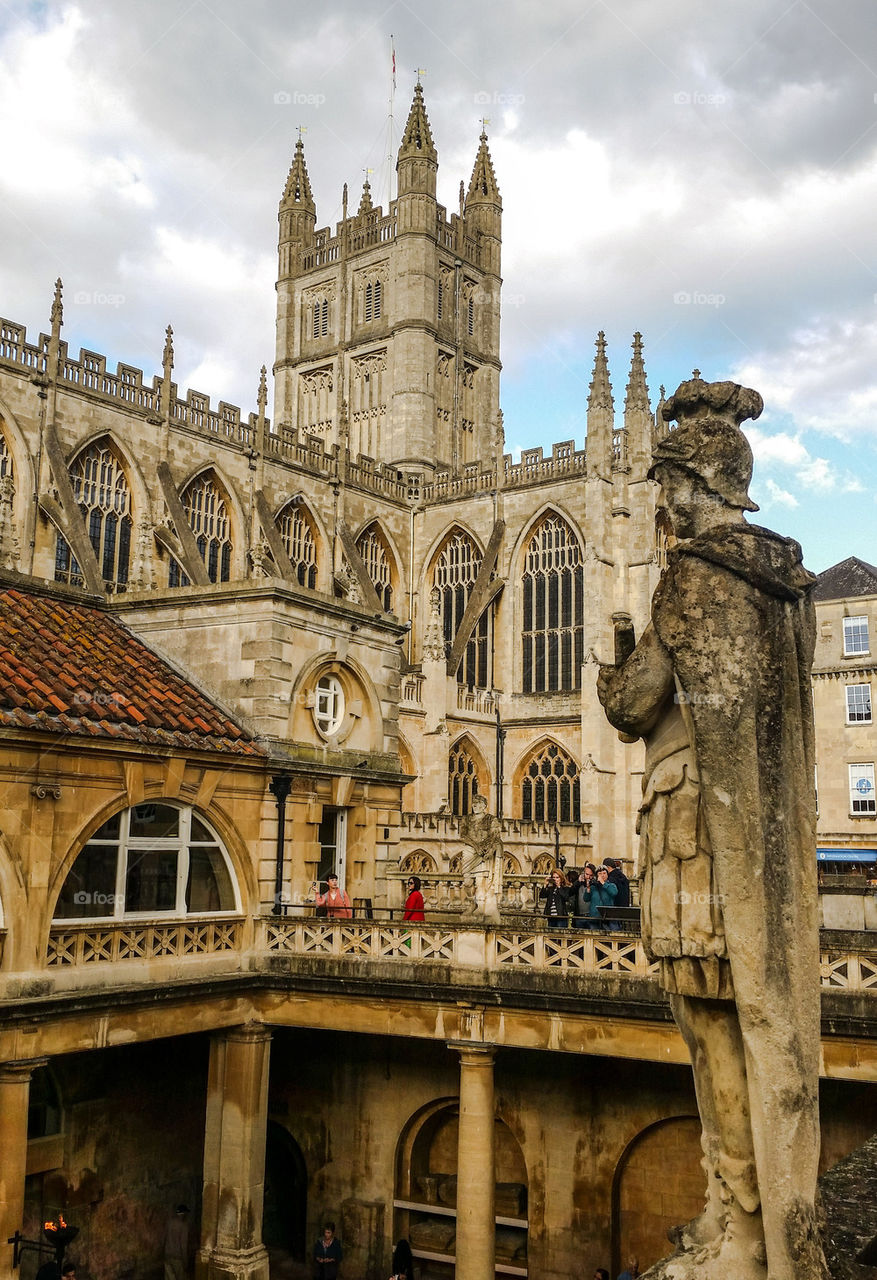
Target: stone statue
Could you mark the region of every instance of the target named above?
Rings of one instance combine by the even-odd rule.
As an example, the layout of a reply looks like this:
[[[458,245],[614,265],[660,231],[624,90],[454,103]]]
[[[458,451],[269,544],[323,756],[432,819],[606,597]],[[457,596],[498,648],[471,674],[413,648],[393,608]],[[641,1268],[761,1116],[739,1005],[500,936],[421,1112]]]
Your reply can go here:
[[[500,820],[487,812],[487,799],[477,793],[472,800],[472,813],[463,818],[460,827],[460,834],[465,846],[462,854],[463,906],[464,915],[477,915],[492,923],[499,923],[502,893],[504,852],[501,836],[502,826]]]
[[[652,601],[651,622],[635,645],[630,620],[616,619],[616,664],[601,666],[596,689],[609,720],[624,735],[645,740],[646,756],[640,817],[643,940],[648,954],[661,964],[661,980],[692,1059],[708,1185],[704,1213],[677,1233],[677,1252],[646,1274],[673,1280],[821,1280],[827,1275],[817,1228],[819,998],[813,730],[810,679],[816,627],[809,593],[814,579],[803,567],[798,543],[746,522],[743,512],[758,510],[748,497],[753,455],[739,424],[763,409],[760,395],[731,383],[706,384],[696,372],[665,405],[664,416],[680,424],[657,442],[649,475],[659,482],[676,541]]]

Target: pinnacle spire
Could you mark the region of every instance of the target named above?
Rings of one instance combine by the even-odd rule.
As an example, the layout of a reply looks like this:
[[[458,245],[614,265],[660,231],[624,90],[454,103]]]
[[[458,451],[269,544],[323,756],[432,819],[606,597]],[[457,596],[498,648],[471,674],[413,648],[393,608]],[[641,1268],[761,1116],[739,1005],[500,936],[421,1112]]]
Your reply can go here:
[[[436,163],[438,158],[434,144],[424,102],[422,86],[418,79],[408,118],[402,137],[397,159],[397,163],[404,158],[420,157],[429,159]]]
[[[53,333],[54,334],[56,327],[59,332],[63,321],[62,282],[60,276],[55,283],[53,301],[50,313],[50,317]]]
[[[467,207],[474,203],[490,203],[503,207],[488,146],[487,135],[482,127],[479,145],[466,199]]]
[[[282,200],[283,204],[291,203],[296,204],[316,214],[316,207],[313,197],[305,160],[303,142],[301,134],[296,143],[292,162],[289,172]]]
[[[257,401],[259,416],[264,417],[267,404],[267,370],[264,364],[261,367],[259,384],[257,394]]]
[[[649,395],[643,358],[641,333],[636,332],[633,337],[632,347],[633,351],[629,378],[626,390],[624,410],[626,416],[635,411],[643,411],[650,415]]]
[[[168,379],[174,366],[173,330],[170,324],[166,327],[166,335],[162,360],[164,377]]]
[[[607,357],[605,333],[602,329],[597,335],[596,344],[596,351],[591,382],[589,387],[588,408],[589,416],[593,411],[602,410],[614,415],[614,404]]]
[[[373,209],[370,184],[367,175],[363,184],[361,199],[358,210],[358,216],[368,213]]]

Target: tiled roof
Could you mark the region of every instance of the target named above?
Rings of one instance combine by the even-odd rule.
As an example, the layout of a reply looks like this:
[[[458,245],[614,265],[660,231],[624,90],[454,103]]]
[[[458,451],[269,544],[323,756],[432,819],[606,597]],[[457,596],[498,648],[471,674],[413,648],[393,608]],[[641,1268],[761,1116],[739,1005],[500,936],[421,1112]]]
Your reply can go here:
[[[877,594],[877,567],[870,564],[856,557],[849,557],[818,575],[814,593],[815,600],[833,600]]]
[[[195,750],[225,751],[258,757],[264,753],[251,736],[106,611],[62,598],[8,586],[0,590],[0,725]]]

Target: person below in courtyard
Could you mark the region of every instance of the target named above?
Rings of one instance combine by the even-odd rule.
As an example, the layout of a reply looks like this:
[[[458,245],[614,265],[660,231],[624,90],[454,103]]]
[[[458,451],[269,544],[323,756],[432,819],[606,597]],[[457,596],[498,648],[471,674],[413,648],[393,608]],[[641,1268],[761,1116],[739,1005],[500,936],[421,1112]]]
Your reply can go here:
[[[594,1280],[611,1280],[607,1269],[600,1267],[595,1270],[594,1276]]]
[[[637,1280],[640,1274],[638,1259],[634,1257],[630,1261],[626,1269],[618,1275],[618,1280]]]
[[[592,920],[595,916],[600,921],[600,927],[612,929],[616,922],[612,922],[603,918],[603,908],[614,906],[618,891],[616,885],[609,882],[609,870],[605,865],[597,868],[596,881],[591,890]]]
[[[164,1243],[164,1280],[184,1280],[188,1273],[189,1237],[189,1210],[187,1204],[179,1203],[166,1223]]]
[[[551,871],[546,885],[540,891],[540,898],[546,899],[544,912],[549,930],[567,928],[569,890],[566,885],[563,870],[556,868]]]
[[[324,907],[327,918],[348,919],[352,917],[352,908],[350,899],[346,892],[339,888],[337,873],[333,871],[327,874],[327,890],[325,894],[319,894],[319,886],[315,884],[315,904],[317,908]]]
[[[324,1224],[322,1234],[314,1245],[313,1258],[315,1266],[314,1273],[314,1280],[336,1280],[339,1275],[339,1265],[343,1257],[341,1243],[335,1236],[335,1222],[329,1221]]]
[[[408,894],[404,906],[403,921],[414,922],[424,922],[424,902],[421,881],[418,876],[410,876],[407,883]]]
[[[614,906],[621,908],[629,908],[631,904],[630,887],[630,881],[622,869],[622,862],[618,859],[605,859],[603,864],[609,868],[609,883],[616,885],[617,894]]]

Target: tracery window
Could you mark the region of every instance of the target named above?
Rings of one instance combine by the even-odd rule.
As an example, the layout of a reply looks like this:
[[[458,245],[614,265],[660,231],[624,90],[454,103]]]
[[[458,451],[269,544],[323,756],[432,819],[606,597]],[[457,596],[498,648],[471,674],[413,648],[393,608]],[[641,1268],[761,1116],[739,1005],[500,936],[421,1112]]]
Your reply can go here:
[[[448,793],[450,812],[455,815],[465,815],[471,813],[473,800],[478,791],[478,778],[476,764],[466,747],[465,743],[458,743],[451,750],[449,756],[449,778]]]
[[[365,289],[364,308],[364,318],[367,323],[382,316],[382,283],[380,279],[367,282]]]
[[[315,541],[311,525],[299,502],[291,502],[281,513],[277,520],[277,524],[283,543],[299,584],[310,589],[315,589],[317,580],[317,557]]]
[[[95,443],[81,452],[71,465],[69,473],[75,499],[78,505],[107,590],[124,591],[127,587],[130,565],[132,525],[130,491],[126,475],[119,459],[107,444]],[[66,539],[59,533],[57,537],[54,580],[83,586],[82,571]]]
[[[567,523],[559,516],[550,513],[538,526],[527,547],[522,582],[523,591],[522,680],[524,693],[580,689],[583,654],[583,567],[580,544]]]
[[[437,560],[432,584],[440,589],[441,609],[445,643],[451,645],[462,621],[470,595],[481,567],[482,557],[471,538],[460,530],[449,538]],[[482,614],[468,642],[456,674],[458,682],[470,687],[489,688],[489,676],[491,609],[487,608]]]
[[[580,784],[578,767],[569,755],[555,743],[546,743],[535,753],[524,771],[521,785],[522,819],[536,822],[580,822]]]
[[[140,804],[110,817],[83,847],[65,880],[54,911],[54,920],[199,915],[238,910],[233,873],[219,838],[193,808],[161,801]]]
[[[392,593],[391,568],[385,545],[376,527],[372,524],[364,532],[357,541],[356,545],[383,608],[387,613],[392,611]]]
[[[229,581],[230,575],[232,545],[230,535],[230,524],[226,502],[218,486],[208,472],[198,477],[189,484],[180,498],[189,524],[195,537],[199,553],[205,565],[210,581],[215,583]],[[181,568],[176,561],[170,561],[169,583],[170,587],[185,585]]]

